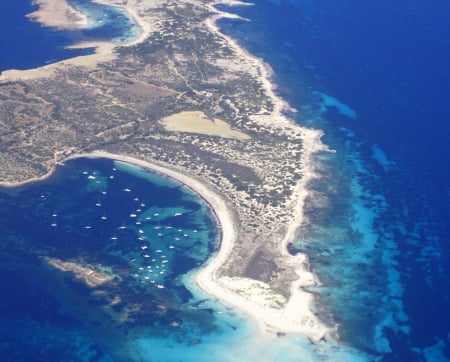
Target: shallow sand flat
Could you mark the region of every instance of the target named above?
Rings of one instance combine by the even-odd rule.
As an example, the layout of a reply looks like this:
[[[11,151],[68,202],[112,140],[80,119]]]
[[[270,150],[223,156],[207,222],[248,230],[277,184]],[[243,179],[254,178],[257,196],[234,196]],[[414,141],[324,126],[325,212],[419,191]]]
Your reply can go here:
[[[110,61],[114,60],[116,56],[114,52],[116,45],[106,42],[93,41],[95,42],[83,42],[67,47],[68,49],[72,49],[95,48],[95,54],[85,55],[67,59],[60,62],[49,64],[38,68],[22,70],[12,69],[1,72],[0,77],[0,82],[17,81],[23,81],[55,76],[58,72],[68,71],[67,70],[74,66],[88,68],[94,68],[98,63]]]
[[[67,47],[67,49],[74,49],[95,48],[94,54],[80,56],[63,60],[59,62],[46,65],[35,69],[19,70],[14,69],[6,70],[0,73],[0,82],[16,81],[21,80],[31,80],[41,78],[50,77],[61,71],[65,71],[69,68],[75,66],[92,68],[101,62],[108,62],[113,61],[116,57],[115,50],[117,46],[130,46],[138,44],[148,38],[150,32],[156,28],[156,25],[144,20],[138,13],[142,10],[143,6],[123,6],[122,4],[109,1],[102,1],[98,0],[94,2],[106,5],[119,7],[129,14],[140,28],[139,36],[125,44],[115,44],[110,42],[98,41],[81,42]],[[66,0],[36,0],[36,4],[40,5],[40,9],[28,15],[32,20],[37,21],[46,26],[53,26],[59,29],[64,29],[73,30],[87,27],[89,24],[87,16],[70,6]],[[80,26],[74,27],[68,25],[63,28],[50,23],[58,21],[67,24],[74,21],[72,18],[66,19],[66,9],[69,14],[73,12],[81,19],[76,23]]]
[[[159,120],[160,122],[168,131],[180,132],[197,133],[207,135],[218,136],[226,138],[251,139],[250,137],[241,131],[231,129],[230,125],[225,121],[215,118],[208,118],[202,111],[184,111]]]
[[[51,27],[59,29],[72,30],[85,28],[89,26],[89,21],[87,16],[73,7],[65,0],[34,0],[33,4],[38,6],[39,9],[27,15],[28,18],[39,23],[44,26]]]

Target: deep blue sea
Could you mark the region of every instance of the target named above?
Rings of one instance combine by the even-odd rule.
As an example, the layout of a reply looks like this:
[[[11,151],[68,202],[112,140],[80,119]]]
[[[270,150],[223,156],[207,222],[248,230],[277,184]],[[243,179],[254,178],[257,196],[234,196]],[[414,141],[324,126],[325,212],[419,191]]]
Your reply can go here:
[[[273,68],[279,94],[299,111],[290,114],[299,124],[325,131],[322,141],[337,152],[317,155],[314,165],[322,177],[310,184],[311,197],[306,205],[310,223],[290,246],[291,253],[305,252],[322,285],[313,289],[321,313],[338,325],[339,341],[314,346],[300,336],[287,336],[273,340],[257,340],[254,327],[246,318],[201,294],[192,282],[191,271],[204,262],[218,246],[216,224],[207,206],[187,189],[171,181],[129,165],[106,160],[77,160],[66,163],[47,181],[0,193],[0,235],[2,280],[0,284],[0,349],[2,360],[163,361],[418,361],[435,362],[450,361],[450,166],[450,117],[446,106],[450,97],[450,3],[444,0],[416,1],[275,1],[261,0],[250,6],[220,8],[240,15],[251,21],[221,20],[220,28]],[[80,272],[102,276],[106,281],[90,290],[81,281]],[[78,273],[57,269],[55,265],[78,269]]]
[[[2,361],[134,360],[132,352],[128,351],[131,339],[156,337],[161,338],[171,333],[182,345],[196,344],[200,334],[213,333],[216,329],[211,311],[193,298],[179,278],[202,264],[218,247],[218,234],[210,209],[187,188],[165,177],[146,172],[137,167],[110,160],[78,159],[58,168],[54,175],[46,181],[0,192],[0,260],[0,321],[0,355]],[[98,283],[86,285],[88,275],[99,276]]]
[[[0,5],[0,47],[1,51],[0,62],[0,72],[9,69],[29,69],[41,66],[80,55],[89,54],[93,52],[91,48],[72,50],[64,48],[82,41],[103,40],[110,40],[116,42],[124,42],[137,36],[140,30],[134,20],[118,9],[94,3],[88,0],[69,0],[69,3],[77,9],[87,14],[91,25],[87,28],[77,31],[63,31],[41,26],[39,23],[29,21],[25,16],[38,8],[33,5],[31,0],[17,0],[15,1],[2,1]]]
[[[312,267],[324,285],[313,291],[338,324],[341,341],[384,361],[450,361],[450,301],[449,297],[450,261],[450,119],[447,105],[450,98],[450,21],[450,3],[442,0],[426,1],[285,1],[256,1],[253,6],[227,9],[251,21],[221,21],[222,30],[238,39],[242,45],[272,66],[279,92],[299,112],[291,115],[299,124],[325,130],[324,142],[335,150],[335,154],[319,155],[316,159],[322,178],[310,186],[314,193],[309,202],[310,225],[292,246],[293,252],[304,251],[309,255]]]

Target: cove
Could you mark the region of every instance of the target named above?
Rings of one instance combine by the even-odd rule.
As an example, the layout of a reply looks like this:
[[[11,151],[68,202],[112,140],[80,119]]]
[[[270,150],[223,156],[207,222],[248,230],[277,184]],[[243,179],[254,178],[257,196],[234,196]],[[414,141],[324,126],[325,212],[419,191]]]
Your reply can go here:
[[[37,23],[29,20],[26,15],[38,9],[30,1],[24,0],[11,2],[1,2],[0,7],[0,30],[3,35],[0,40],[0,47],[2,55],[0,59],[0,72],[11,69],[32,69],[73,57],[94,53],[94,48],[76,49],[67,49],[66,47],[84,41],[108,41],[123,43],[135,38],[140,34],[140,27],[121,9],[82,0],[73,0],[68,2],[74,7],[88,16],[91,25],[85,29],[70,31],[56,30],[48,27],[44,27]]]
[[[130,347],[139,338],[176,338],[180,344],[197,344],[204,334],[213,333],[217,328],[212,310],[204,307],[195,299],[182,280],[183,275],[205,263],[218,246],[217,228],[208,205],[180,183],[129,164],[106,159],[82,159],[68,161],[44,181],[0,191],[0,270],[0,292],[2,299],[0,306],[0,338],[3,342],[0,351],[1,356],[21,360],[32,360],[36,355],[59,360],[134,360]]]

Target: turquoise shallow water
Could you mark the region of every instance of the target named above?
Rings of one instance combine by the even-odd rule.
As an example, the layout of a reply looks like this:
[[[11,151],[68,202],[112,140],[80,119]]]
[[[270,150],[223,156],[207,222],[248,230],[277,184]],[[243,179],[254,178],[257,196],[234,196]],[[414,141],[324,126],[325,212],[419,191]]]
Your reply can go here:
[[[127,344],[137,336],[173,336],[179,343],[192,344],[204,333],[213,333],[216,329],[212,309],[201,307],[180,279],[186,273],[204,263],[218,246],[216,225],[207,206],[186,188],[164,177],[148,173],[139,168],[119,162],[80,159],[59,167],[53,176],[45,181],[0,193],[1,233],[1,276],[0,333],[1,339],[0,350],[3,357],[16,354],[18,359],[29,360],[30,356],[39,353],[43,359],[52,355],[66,361],[73,353],[81,358],[92,354],[116,358],[128,350]],[[89,285],[79,271],[89,274],[94,273],[102,278],[100,284]],[[65,271],[55,267],[55,262],[66,266]]]
[[[42,26],[37,23],[28,21],[26,15],[38,9],[30,0],[22,0],[18,1],[3,1],[0,5],[0,29],[2,36],[0,40],[1,55],[0,60],[0,72],[9,69],[30,69],[81,55],[91,54],[94,49],[69,50],[64,48],[82,41],[103,40],[124,43],[137,37],[140,33],[140,29],[134,21],[123,10],[85,0],[70,0],[69,3],[88,16],[91,25],[86,29],[74,31],[62,31]]]
[[[350,352],[355,360],[365,360],[360,353],[332,343],[313,344],[301,335],[263,336],[254,320],[201,291],[195,283],[195,273],[215,252],[219,245],[217,225],[209,206],[184,186],[164,176],[155,174],[130,164],[104,159],[77,159],[60,166],[48,180],[14,189],[5,189],[0,191],[0,295],[0,358],[10,361],[47,361],[52,360],[99,361],[237,361],[297,361],[300,355],[306,361],[324,360],[347,361]]]
[[[448,282],[450,276],[449,219],[450,187],[448,173],[450,135],[446,100],[450,94],[449,49],[450,27],[447,18],[449,3],[443,0],[398,2],[382,1],[361,3],[357,1],[338,2],[262,0],[249,7],[221,8],[238,14],[250,21],[220,20],[222,30],[237,39],[241,45],[272,66],[278,93],[299,111],[289,114],[297,123],[325,131],[323,142],[337,152],[316,156],[315,167],[322,177],[309,185],[312,192],[305,209],[310,222],[290,247],[292,253],[307,252],[313,270],[323,285],[313,290],[324,313],[337,323],[341,342],[369,354],[368,360],[395,361],[450,361],[450,300]]]
[[[77,162],[69,179],[59,172],[49,181],[1,195],[1,314],[0,351],[7,360],[46,360],[51,359],[197,361],[213,359],[219,361],[446,361],[450,359],[448,209],[450,190],[447,167],[449,138],[446,103],[449,94],[448,49],[448,4],[441,0],[408,3],[376,2],[372,3],[293,1],[259,1],[252,7],[232,7],[251,22],[222,21],[221,27],[273,67],[279,93],[300,111],[290,115],[301,124],[325,130],[323,141],[337,153],[317,155],[315,167],[323,177],[309,186],[313,193],[306,206],[311,223],[290,246],[291,253],[306,252],[323,286],[310,290],[318,300],[319,312],[339,325],[340,342],[315,345],[298,336],[261,340],[251,320],[198,291],[188,271],[205,262],[216,246],[213,219],[199,211],[196,196],[189,207],[179,201],[162,202],[178,187],[161,186],[161,179],[124,164]],[[38,255],[48,255],[60,260],[74,258],[79,263],[111,278],[109,282],[95,289],[96,294],[69,275],[49,267]],[[153,184],[157,200],[142,192]],[[129,180],[114,185],[114,180]]]

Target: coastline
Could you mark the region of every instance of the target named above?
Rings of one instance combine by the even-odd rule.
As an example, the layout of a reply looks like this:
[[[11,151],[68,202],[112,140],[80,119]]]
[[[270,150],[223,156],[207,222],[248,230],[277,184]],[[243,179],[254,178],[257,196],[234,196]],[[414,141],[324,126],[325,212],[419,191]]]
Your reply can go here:
[[[81,157],[107,157],[131,163],[175,178],[195,191],[207,201],[216,212],[222,231],[222,240],[219,252],[196,276],[196,282],[205,291],[226,304],[234,305],[254,317],[259,324],[262,332],[276,333],[281,332],[303,333],[315,342],[321,340],[330,330],[321,323],[311,310],[314,299],[313,295],[302,290],[301,286],[318,284],[316,277],[307,270],[307,256],[300,254],[293,256],[287,253],[286,245],[294,238],[297,231],[304,221],[303,205],[308,193],[305,185],[317,176],[312,165],[312,154],[322,151],[329,151],[320,141],[323,132],[300,127],[283,115],[284,110],[292,110],[286,102],[275,94],[274,86],[270,80],[272,71],[262,60],[253,56],[239,46],[235,40],[221,33],[215,22],[222,17],[237,17],[213,8],[212,3],[206,6],[214,15],[207,18],[203,23],[213,32],[226,41],[244,63],[239,64],[244,70],[260,81],[265,94],[272,103],[269,110],[262,108],[256,113],[249,114],[249,119],[273,133],[283,127],[286,134],[302,141],[302,150],[299,164],[303,177],[296,184],[294,192],[289,196],[288,208],[296,215],[286,226],[286,231],[281,240],[275,239],[270,242],[277,247],[277,254],[274,246],[274,257],[283,256],[282,266],[289,266],[289,270],[295,271],[297,278],[289,284],[289,289],[282,292],[289,295],[289,299],[284,297],[267,283],[246,277],[233,277],[221,275],[220,270],[229,257],[236,243],[237,231],[230,209],[224,199],[203,183],[173,170],[153,163],[129,156],[125,156],[99,151],[72,155],[65,159]],[[35,76],[49,75],[45,71],[53,72],[68,65],[83,66],[94,66],[100,61],[107,61],[115,58],[114,50],[117,45],[106,43],[97,48],[97,55],[82,56],[34,70],[20,72],[19,79],[23,79],[24,74]],[[134,14],[137,24],[145,23],[138,13],[144,8],[137,6],[125,7],[130,14]],[[129,45],[135,44],[146,39],[151,30],[150,25],[146,25],[140,37]],[[42,180],[51,175],[53,168],[44,176],[28,180],[32,182]],[[10,183],[9,187],[18,186]],[[105,0],[101,2],[110,5]]]
[[[112,42],[102,41],[85,41],[65,47],[67,49],[78,49],[95,48],[94,54],[82,55],[62,60],[58,62],[35,68],[22,70],[14,69],[10,69],[0,72],[0,83],[3,82],[25,80],[32,80],[51,76],[61,71],[73,66],[77,67],[94,68],[98,63],[112,61],[116,58],[115,49],[119,46],[124,47],[136,45],[144,41],[153,29],[151,25],[140,17],[137,10],[132,7],[118,4],[112,4],[111,2],[102,0],[91,0],[94,2],[105,5],[122,9],[132,18],[140,29],[139,36],[124,44],[116,44]],[[70,6],[66,0],[39,0],[38,4],[41,8],[37,11],[27,15],[44,26],[54,27],[57,29],[73,30],[86,28],[90,26],[87,16]],[[73,11],[83,17],[84,20],[78,22],[74,25],[65,28],[55,24],[59,24],[64,16],[61,12],[67,11]],[[60,5],[54,9],[53,2]]]
[[[50,167],[46,173],[41,176],[35,177],[30,178],[22,181],[16,182],[1,182],[0,180],[0,188],[10,189],[19,187],[37,182],[46,180],[47,178],[51,177],[55,170],[57,166],[61,161],[57,159],[56,153],[55,153],[52,166]]]
[[[42,26],[51,27],[60,30],[76,30],[86,28],[90,25],[88,17],[69,4],[67,0],[34,0],[32,4],[38,6],[38,10],[35,11],[26,15],[26,17],[33,21],[40,23]]]
[[[291,333],[300,333],[305,335],[315,342],[321,341],[330,330],[325,327],[315,323],[310,308],[314,298],[311,294],[300,290],[301,286],[309,284],[314,278],[313,274],[305,270],[297,270],[299,279],[291,285],[291,298],[282,308],[274,307],[268,288],[264,283],[249,279],[223,277],[217,273],[230,254],[236,241],[235,221],[224,199],[201,182],[174,170],[146,161],[131,156],[114,154],[106,151],[94,151],[85,153],[72,154],[60,162],[81,158],[106,158],[129,163],[174,179],[188,187],[206,201],[215,215],[221,231],[220,247],[218,251],[195,275],[195,282],[203,291],[219,300],[222,304],[234,306],[254,319],[259,326],[260,331],[264,334]],[[56,168],[56,164],[49,172],[41,177],[18,183],[1,184],[1,186],[11,188],[44,180],[50,177]],[[305,255],[298,255],[294,258],[296,263],[305,261]],[[236,288],[247,291],[243,295],[239,295],[235,292]],[[260,292],[266,290],[266,294]]]
[[[310,316],[312,321],[317,319],[311,315],[311,307],[314,302],[312,294],[302,291],[303,286],[321,285],[316,275],[307,270],[308,258],[306,254],[298,254],[294,256],[288,253],[287,245],[293,241],[299,229],[307,222],[303,213],[305,200],[309,195],[307,188],[308,183],[319,177],[314,168],[313,155],[320,152],[335,152],[320,141],[324,131],[316,130],[300,127],[284,115],[284,111],[297,112],[284,100],[275,94],[275,85],[270,80],[273,73],[271,67],[262,60],[252,55],[238,44],[236,40],[222,33],[216,23],[218,19],[226,18],[246,21],[247,20],[233,14],[217,10],[214,6],[220,4],[231,6],[251,6],[251,3],[232,0],[219,1],[206,5],[215,15],[207,19],[205,23],[212,31],[221,35],[236,52],[249,61],[251,68],[257,69],[254,72],[263,83],[263,87],[267,95],[273,102],[273,109],[270,115],[262,115],[267,110],[261,110],[260,114],[251,115],[251,119],[270,128],[272,124],[279,127],[280,123],[294,131],[301,130],[303,146],[302,158],[300,165],[303,178],[297,184],[290,200],[290,207],[296,210],[294,222],[288,225],[285,236],[279,245],[280,254],[288,260],[288,264],[293,266],[299,278],[291,283],[290,292],[291,296],[282,313],[274,313],[268,317],[268,312],[261,308],[260,313],[255,312],[255,304],[245,306],[246,302],[229,301],[234,304],[239,304],[243,310],[252,311],[256,314],[256,318],[260,323],[260,327],[264,329],[261,318],[264,314],[266,326],[286,331],[303,333],[309,336],[313,341],[318,341],[334,330],[319,324],[316,334],[304,330],[304,323],[297,320],[299,314],[305,316]],[[207,284],[203,288],[207,290]],[[217,259],[210,263],[214,263]]]
[[[253,4],[235,0],[219,0],[207,5],[207,7],[214,15],[208,18],[205,22],[206,26],[213,32],[220,35],[230,46],[235,52],[248,61],[247,67],[249,71],[255,75],[261,80],[263,88],[268,96],[273,102],[273,109],[270,115],[265,115],[267,109],[262,109],[259,114],[251,115],[255,118],[257,118],[259,123],[263,123],[265,126],[269,126],[275,122],[278,127],[282,121],[282,126],[301,128],[283,114],[284,111],[297,112],[297,110],[289,105],[289,103],[275,94],[276,86],[271,80],[273,71],[269,64],[265,63],[262,59],[252,55],[244,48],[239,45],[238,41],[227,35],[221,32],[216,22],[221,19],[231,19],[245,21],[249,21],[237,15],[216,9],[215,5],[223,4],[231,7],[236,6],[252,6]],[[319,133],[319,139],[322,135],[321,131],[314,131]],[[325,151],[326,147],[320,142],[321,145]]]

